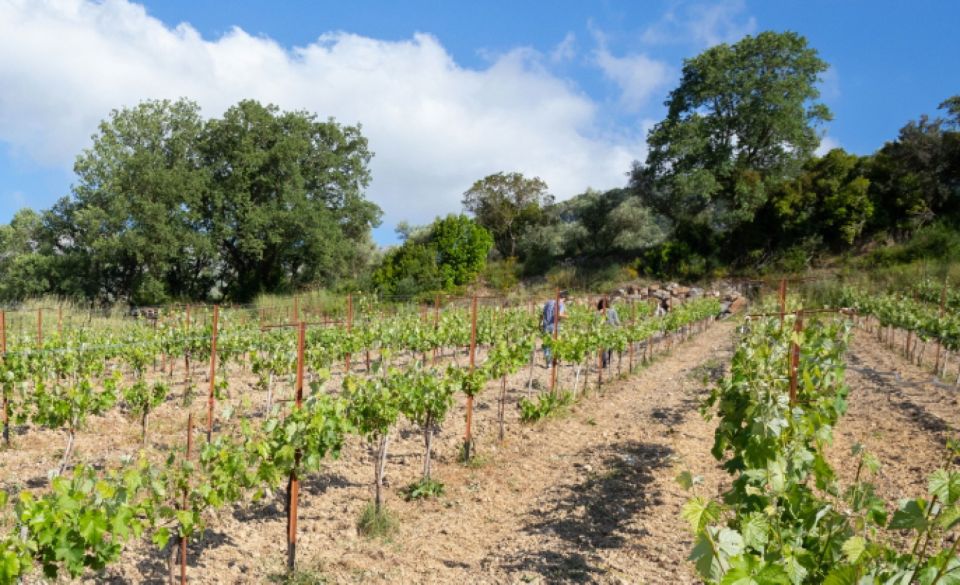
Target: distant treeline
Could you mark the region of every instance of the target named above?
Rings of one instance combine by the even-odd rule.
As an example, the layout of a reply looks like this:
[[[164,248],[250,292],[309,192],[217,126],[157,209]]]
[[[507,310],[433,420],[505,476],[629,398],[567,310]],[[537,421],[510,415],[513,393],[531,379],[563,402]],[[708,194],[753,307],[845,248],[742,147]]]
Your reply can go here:
[[[690,280],[729,272],[802,271],[823,256],[842,255],[927,233],[918,253],[942,256],[960,251],[960,94],[940,104],[941,116],[907,122],[898,135],[870,156],[857,156],[838,149],[816,156],[829,111],[819,100],[818,82],[827,65],[799,34],[766,32],[714,47],[684,62],[680,82],[666,100],[667,116],[649,131],[647,159],[634,163],[622,188],[588,192],[557,203],[543,180],[505,171],[478,180],[462,196],[464,211],[422,227],[399,226],[403,244],[380,254],[369,235],[380,218],[380,208],[364,198],[371,155],[359,128],[246,100],[232,107],[219,119],[203,120],[193,102],[149,102],[112,113],[75,164],[77,181],[72,194],[44,213],[22,210],[0,232],[0,302],[48,294],[87,299],[151,304],[173,299],[249,299],[260,293],[286,292],[309,286],[348,286],[405,295],[464,286],[485,270],[486,258],[501,259],[487,275],[502,284],[564,267],[626,266],[641,274]]]
[[[91,144],[74,163],[77,182],[71,194],[46,211],[21,210],[0,232],[0,299],[5,302],[46,294],[111,302],[161,303],[171,299],[217,299],[248,300],[260,293],[288,291],[313,284],[357,277],[367,270],[375,249],[370,237],[371,226],[378,224],[381,210],[363,197],[370,178],[368,163],[372,155],[359,128],[321,120],[306,112],[286,112],[248,100],[229,108],[221,118],[202,120],[195,102],[147,101],[134,108],[115,111],[101,125]]]

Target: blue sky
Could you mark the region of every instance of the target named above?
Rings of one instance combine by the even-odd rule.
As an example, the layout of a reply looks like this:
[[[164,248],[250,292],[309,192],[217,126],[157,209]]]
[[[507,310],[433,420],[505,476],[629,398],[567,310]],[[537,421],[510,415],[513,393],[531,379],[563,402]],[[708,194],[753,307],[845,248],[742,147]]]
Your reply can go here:
[[[248,96],[289,109],[304,108],[346,123],[361,123],[375,153],[369,197],[384,208],[384,225],[374,232],[377,242],[390,244],[397,221],[425,222],[440,214],[459,211],[460,194],[475,180],[497,171],[518,171],[544,178],[560,200],[591,188],[622,187],[631,160],[645,157],[645,131],[664,115],[662,103],[676,83],[683,60],[714,44],[765,30],[793,30],[803,34],[831,66],[821,89],[835,119],[825,129],[825,147],[838,145],[860,155],[872,152],[909,120],[934,111],[941,100],[960,92],[956,55],[960,55],[960,2],[835,0],[831,1],[499,1],[369,2],[160,0],[140,4],[124,0],[0,0],[0,221],[6,221],[22,206],[44,209],[70,192],[72,162],[109,110],[153,98],[190,97],[211,117]]]

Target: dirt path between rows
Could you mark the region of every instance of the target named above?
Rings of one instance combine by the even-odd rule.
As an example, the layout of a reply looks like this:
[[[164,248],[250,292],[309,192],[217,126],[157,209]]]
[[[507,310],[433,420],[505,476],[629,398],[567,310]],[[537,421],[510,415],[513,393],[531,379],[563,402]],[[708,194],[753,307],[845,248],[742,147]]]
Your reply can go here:
[[[686,497],[674,480],[680,470],[689,469],[701,474],[719,474],[709,451],[712,428],[702,420],[697,410],[704,388],[701,375],[710,367],[718,374],[729,355],[731,326],[721,323],[699,337],[688,342],[635,377],[609,388],[603,396],[591,396],[571,415],[523,433],[523,437],[508,444],[503,455],[486,469],[476,473],[456,497],[455,506],[422,513],[408,529],[406,541],[394,560],[416,570],[416,583],[531,583],[590,582],[601,583],[696,583],[685,560],[692,542],[678,512]],[[434,536],[438,531],[443,537],[439,546]]]
[[[851,390],[849,397],[849,410],[839,423],[835,432],[835,442],[829,453],[841,479],[847,486],[857,467],[850,453],[853,445],[859,443],[878,458],[882,466],[874,480],[878,492],[888,503],[892,510],[898,499],[926,495],[928,474],[944,464],[945,444],[948,438],[955,438],[960,418],[960,391],[938,380],[929,372],[917,367],[877,341],[874,336],[863,330],[857,330],[850,345],[846,378]]]
[[[399,519],[399,532],[387,542],[358,536],[355,525],[361,509],[371,500],[372,460],[359,440],[347,445],[340,460],[332,462],[326,472],[305,481],[301,493],[299,563],[332,583],[698,583],[687,560],[692,539],[679,511],[688,496],[674,480],[683,469],[704,477],[704,490],[715,494],[726,477],[709,453],[714,423],[703,422],[697,407],[707,391],[703,376],[721,374],[732,353],[733,323],[721,322],[663,355],[631,377],[606,383],[602,396],[593,391],[566,415],[532,426],[518,423],[515,401],[528,380],[526,370],[511,378],[506,441],[496,444],[496,392],[488,388],[478,402],[475,422],[482,465],[467,468],[455,461],[462,431],[462,411],[455,409],[438,439],[434,476],[446,483],[446,494],[437,500],[407,503],[398,497],[397,488],[417,479],[421,456],[420,436],[409,428],[401,429],[390,452],[388,506]],[[285,527],[281,493],[265,503],[225,510],[211,521],[203,541],[190,542],[190,583],[264,583],[281,574],[285,559]],[[106,574],[86,580],[91,583],[163,583],[165,573],[160,554],[145,542],[134,545]],[[537,365],[537,379],[546,380],[547,370]]]

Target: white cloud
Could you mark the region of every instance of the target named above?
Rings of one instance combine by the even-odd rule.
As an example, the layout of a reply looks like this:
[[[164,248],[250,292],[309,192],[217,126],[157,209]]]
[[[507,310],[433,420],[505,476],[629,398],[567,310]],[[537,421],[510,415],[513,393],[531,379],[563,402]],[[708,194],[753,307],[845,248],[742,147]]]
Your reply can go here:
[[[592,52],[593,62],[601,71],[605,78],[617,85],[620,91],[620,104],[626,111],[635,112],[641,109],[653,93],[663,88],[674,76],[673,70],[665,63],[651,58],[644,54],[636,53],[619,56],[613,55],[608,48],[609,40],[607,33],[590,21],[587,26],[597,46]]]
[[[842,94],[839,74],[835,65],[830,65],[826,71],[821,76],[821,82],[819,86],[822,99],[827,102],[836,102],[840,100]]]
[[[671,68],[664,63],[650,58],[642,54],[635,54],[622,57],[615,57],[605,48],[601,47],[595,51],[596,62],[606,77],[618,85],[621,91],[621,105],[630,111],[636,111],[645,105],[650,96],[664,87],[672,78],[673,74]]]
[[[576,55],[576,37],[573,32],[568,32],[562,41],[556,45],[549,55],[552,62],[559,63],[572,60]]]
[[[110,109],[133,105],[145,99],[189,97],[200,103],[206,115],[215,116],[244,97],[275,103],[285,109],[307,109],[346,123],[361,123],[376,155],[372,161],[373,182],[368,195],[385,209],[388,224],[403,219],[419,222],[459,208],[460,195],[475,180],[493,172],[515,170],[542,177],[560,199],[586,189],[623,186],[630,161],[645,156],[644,134],[604,135],[598,129],[597,105],[568,81],[551,74],[544,65],[549,58],[529,49],[518,49],[498,57],[483,70],[460,67],[434,36],[418,34],[407,40],[388,42],[340,32],[324,34],[308,46],[286,49],[273,40],[235,29],[218,39],[205,39],[187,23],[170,28],[127,0],[0,0],[0,141],[44,164],[67,169]],[[645,64],[636,57],[610,58],[609,66],[623,83],[625,95],[644,97],[649,94],[640,77],[630,78]],[[555,53],[565,57],[572,49],[573,37],[566,38]]]
[[[697,3],[681,2],[666,12],[660,20],[646,29],[641,36],[643,41],[652,44],[681,43],[689,43],[699,46],[707,47],[726,42],[734,42],[756,30],[757,24],[755,17],[743,15],[746,9],[744,0],[722,0],[715,3]]]
[[[841,148],[841,145],[839,141],[827,135],[821,137],[820,143],[814,154],[817,156],[822,156],[826,154],[830,151],[836,148]]]

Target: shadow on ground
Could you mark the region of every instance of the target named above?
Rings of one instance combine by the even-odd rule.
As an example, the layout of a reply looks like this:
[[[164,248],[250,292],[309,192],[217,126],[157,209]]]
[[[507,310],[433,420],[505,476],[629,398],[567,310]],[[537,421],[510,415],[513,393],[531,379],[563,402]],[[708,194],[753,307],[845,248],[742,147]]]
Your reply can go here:
[[[643,534],[632,525],[636,516],[646,508],[661,503],[659,490],[647,490],[654,480],[654,470],[668,465],[672,450],[667,445],[629,441],[593,448],[579,453],[577,459],[590,467],[585,478],[560,486],[549,496],[549,501],[531,513],[523,529],[524,536],[533,538],[523,538],[525,549],[509,555],[501,561],[503,570],[512,573],[533,573],[543,576],[549,582],[593,582],[604,572],[597,551],[624,547]]]
[[[891,405],[917,424],[923,430],[939,435],[945,439],[953,436],[954,430],[948,422],[938,415],[930,411],[923,404],[918,404],[914,397],[907,394],[904,390],[912,390],[919,396],[929,395],[928,391],[922,385],[902,379],[900,375],[894,370],[879,370],[866,366],[861,358],[853,352],[849,352],[847,358],[850,369],[858,372],[879,391],[885,393],[888,401]]]

